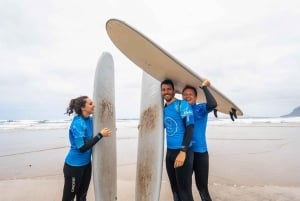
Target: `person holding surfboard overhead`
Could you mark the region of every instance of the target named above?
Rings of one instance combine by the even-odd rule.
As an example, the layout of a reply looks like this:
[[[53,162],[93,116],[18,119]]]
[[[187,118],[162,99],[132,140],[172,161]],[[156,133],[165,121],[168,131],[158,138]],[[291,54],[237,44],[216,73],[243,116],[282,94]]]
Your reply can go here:
[[[63,170],[64,174],[64,187],[63,192],[62,201],[73,201],[75,197],[77,201],[86,201],[87,192],[90,184],[92,169],[91,161],[92,147],[103,137],[107,137],[111,135],[111,130],[107,128],[103,128],[94,138],[93,135],[93,119],[91,115],[94,111],[95,107],[91,99],[86,96],[81,96],[71,100],[67,109],[66,114],[71,115],[74,111],[77,115],[73,119],[70,126],[69,131],[70,149],[65,159],[65,162]]]
[[[208,117],[208,113],[212,111],[217,107],[217,103],[215,99],[212,95],[207,88],[210,84],[209,80],[204,80],[201,86],[203,90],[206,99],[206,103],[202,103],[198,104],[196,103],[197,97],[197,91],[195,87],[189,85],[185,86],[182,92],[183,99],[189,102],[193,109],[195,122],[194,127],[194,132],[192,140],[192,149],[194,152],[194,157],[193,168],[195,175],[195,181],[202,201],[211,201],[211,198],[208,189],[209,160],[207,148],[206,137],[206,128]]]
[[[184,100],[179,100],[175,98],[175,92],[174,85],[172,80],[165,80],[161,82],[161,93],[165,101],[164,115],[163,119],[166,132],[167,145],[166,162],[166,168],[170,183],[174,201],[193,201],[192,188],[193,159],[193,152],[190,148],[190,146],[194,128],[194,120],[193,111],[190,104]]]

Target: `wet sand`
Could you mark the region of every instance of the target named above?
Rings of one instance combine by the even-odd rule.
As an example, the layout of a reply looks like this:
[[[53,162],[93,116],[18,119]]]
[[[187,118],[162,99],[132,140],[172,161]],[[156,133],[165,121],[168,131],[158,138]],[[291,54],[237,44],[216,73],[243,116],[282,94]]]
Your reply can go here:
[[[229,125],[209,125],[207,132],[210,162],[209,190],[214,201],[246,201],[261,200],[292,201],[300,200],[300,158],[300,124],[261,124],[247,125],[231,124]],[[68,150],[68,139],[66,129],[58,129],[54,130],[42,130],[34,131],[30,130],[10,131],[0,132],[0,186],[1,200],[10,201],[38,201],[42,200],[49,201],[60,200],[62,195],[63,181],[62,169],[64,158]],[[117,133],[118,139],[117,145],[118,155],[118,200],[127,201],[134,201],[137,139],[136,128],[120,128]],[[160,201],[172,201],[171,191],[164,167]],[[94,200],[93,187],[92,181],[88,195],[88,200]],[[193,190],[195,201],[201,200],[194,185]]]

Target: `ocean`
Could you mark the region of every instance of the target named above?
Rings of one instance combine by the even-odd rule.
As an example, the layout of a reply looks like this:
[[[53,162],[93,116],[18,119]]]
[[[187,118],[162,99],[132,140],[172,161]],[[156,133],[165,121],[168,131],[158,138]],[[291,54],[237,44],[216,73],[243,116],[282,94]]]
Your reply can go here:
[[[264,125],[275,126],[283,126],[288,124],[291,125],[296,124],[300,124],[300,117],[290,117],[266,118],[268,117],[262,118],[254,118],[248,117],[250,118],[239,118],[232,122],[230,118],[209,118],[208,125],[223,126],[247,126],[251,125],[256,126]],[[6,132],[4,131],[21,129],[30,130],[44,130],[61,129],[68,128],[68,127],[72,119],[66,119],[62,120],[0,120],[0,134]],[[128,128],[137,126],[139,121],[138,119],[117,119],[116,122],[117,127],[124,128],[122,127]]]
[[[239,118],[233,122],[230,118],[210,118],[208,122],[207,133],[207,140],[210,157],[211,166],[210,170],[212,179],[218,183],[224,183],[244,185],[271,185],[275,184],[300,186],[300,174],[285,174],[285,172],[299,172],[300,168],[300,161],[299,157],[300,153],[300,117],[291,117],[289,118]],[[0,120],[0,179],[12,179],[25,178],[33,176],[42,176],[61,175],[61,170],[65,156],[69,148],[68,133],[68,128],[71,122],[69,118],[66,120]],[[117,148],[118,166],[128,166],[136,163],[138,135],[138,119],[119,119],[116,121],[117,133]],[[44,165],[49,163],[57,163],[51,171]],[[253,176],[252,173],[256,167],[262,170],[257,174]],[[226,169],[226,176],[224,176],[224,169]]]

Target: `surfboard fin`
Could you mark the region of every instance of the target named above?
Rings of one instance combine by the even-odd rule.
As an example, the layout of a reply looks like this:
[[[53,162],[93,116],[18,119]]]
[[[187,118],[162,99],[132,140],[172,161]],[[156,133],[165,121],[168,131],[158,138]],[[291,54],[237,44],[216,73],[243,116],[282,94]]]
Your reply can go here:
[[[235,118],[236,119],[237,119],[236,110],[235,108],[232,108],[232,112]]]
[[[228,113],[230,114],[230,117],[233,122],[234,120],[233,113],[232,112]]]
[[[217,111],[217,109],[214,109],[214,115],[217,119],[218,118]]]
[[[229,112],[231,120],[234,121],[234,119],[237,119],[236,110],[235,108],[231,108],[231,111]]]

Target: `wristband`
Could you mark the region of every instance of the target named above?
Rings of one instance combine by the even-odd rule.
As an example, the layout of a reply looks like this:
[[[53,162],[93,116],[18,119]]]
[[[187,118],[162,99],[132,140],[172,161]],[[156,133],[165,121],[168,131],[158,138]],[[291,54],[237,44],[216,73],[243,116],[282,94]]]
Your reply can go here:
[[[181,151],[186,152],[188,152],[186,151],[190,148],[187,146],[182,146]]]
[[[100,140],[103,136],[100,132],[97,134],[98,139]]]

